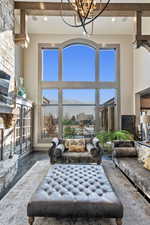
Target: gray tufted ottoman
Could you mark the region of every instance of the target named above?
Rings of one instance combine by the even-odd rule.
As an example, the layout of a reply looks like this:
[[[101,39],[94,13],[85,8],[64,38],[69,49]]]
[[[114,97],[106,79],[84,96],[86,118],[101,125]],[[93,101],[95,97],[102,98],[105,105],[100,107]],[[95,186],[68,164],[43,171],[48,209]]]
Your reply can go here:
[[[117,225],[122,225],[123,207],[120,201],[114,192],[111,185],[108,180],[106,176],[102,166],[96,165],[74,165],[70,164],[66,165],[62,164],[56,164],[50,168],[48,173],[36,191],[33,195],[28,205],[27,210],[27,214],[29,218],[29,224],[32,225],[34,221],[34,217],[93,217],[112,218],[116,218]]]

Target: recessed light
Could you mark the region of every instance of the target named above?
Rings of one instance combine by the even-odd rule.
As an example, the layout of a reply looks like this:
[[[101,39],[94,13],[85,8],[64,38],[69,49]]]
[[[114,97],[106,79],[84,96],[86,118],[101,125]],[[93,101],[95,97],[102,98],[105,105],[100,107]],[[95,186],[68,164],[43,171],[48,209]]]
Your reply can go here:
[[[116,20],[116,18],[114,17],[112,17],[112,22],[115,22]]]
[[[45,21],[49,20],[48,19],[46,15],[43,19]]]

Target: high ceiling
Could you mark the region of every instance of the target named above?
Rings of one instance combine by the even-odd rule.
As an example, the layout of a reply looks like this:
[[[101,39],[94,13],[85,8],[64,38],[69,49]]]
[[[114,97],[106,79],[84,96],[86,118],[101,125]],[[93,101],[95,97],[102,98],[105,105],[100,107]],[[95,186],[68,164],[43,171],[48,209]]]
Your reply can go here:
[[[39,33],[68,34],[82,34],[82,29],[78,28],[74,28],[70,27],[63,23],[62,19],[60,17],[50,16],[52,17],[47,17],[47,21],[45,21],[43,16],[37,16],[35,17],[29,16],[27,23],[27,25],[29,33]],[[118,17],[114,19],[115,18],[107,17],[99,17],[94,23],[94,34],[122,34],[134,34],[135,29],[135,25],[134,18],[122,18]],[[143,29],[145,34],[150,34],[150,18],[144,18],[144,24]],[[89,32],[91,29],[91,25],[89,25],[88,28]],[[72,18],[68,17],[67,19],[68,21],[72,20]],[[114,22],[111,20],[115,20]]]
[[[63,23],[63,22],[60,16],[48,16],[45,20],[44,16],[28,16],[27,25],[29,34],[30,33],[42,33],[47,34],[45,33],[54,34],[82,34],[82,28],[74,28],[70,27]],[[100,17],[95,20],[94,25],[94,34],[98,35],[105,34],[110,34],[131,35],[135,33],[135,22],[133,17],[117,17],[112,19],[111,17]],[[114,3],[150,3],[150,0],[112,0],[109,2]],[[144,18],[143,21],[143,30],[144,34],[150,34],[150,17],[148,18]],[[45,0],[42,2],[60,2],[60,0]],[[41,2],[41,0],[26,0],[23,1],[29,2]],[[73,20],[72,16],[67,18],[68,22]],[[91,29],[91,24],[88,27],[89,33]],[[17,0],[18,1],[22,1],[24,0]]]

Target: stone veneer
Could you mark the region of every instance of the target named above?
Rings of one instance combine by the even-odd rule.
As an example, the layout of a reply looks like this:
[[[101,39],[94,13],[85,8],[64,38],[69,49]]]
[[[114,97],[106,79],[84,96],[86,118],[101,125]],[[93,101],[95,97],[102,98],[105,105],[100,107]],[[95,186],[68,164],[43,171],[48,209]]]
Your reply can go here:
[[[14,0],[0,0],[0,32],[3,31],[9,30],[13,30],[14,28],[14,9],[13,11],[14,7]]]
[[[7,188],[9,184],[13,181],[14,178],[17,173],[18,165],[18,156],[15,155],[12,159],[4,160],[5,161],[0,161],[0,193],[6,188]]]
[[[13,13],[14,5],[14,1],[12,0],[0,0],[0,70],[1,70],[11,75],[10,86],[9,90],[11,93],[14,89],[14,84],[15,66],[15,48],[13,30],[14,32],[14,11]],[[13,135],[12,128],[8,129],[5,129],[4,132],[4,151],[3,149],[4,155],[4,160],[9,158],[10,152],[12,152],[12,145]]]
[[[14,89],[15,64],[15,54],[14,33],[14,0],[0,0],[0,70],[2,70],[12,76],[11,77],[9,92],[10,91],[11,93]],[[0,192],[9,185],[9,184],[13,179],[17,172],[18,162],[18,157],[14,155],[12,159],[9,158],[12,152],[12,156],[13,154],[13,134],[14,136],[13,128],[9,128],[11,129],[4,129],[4,137],[3,150],[4,154],[3,157],[3,161],[0,161]]]

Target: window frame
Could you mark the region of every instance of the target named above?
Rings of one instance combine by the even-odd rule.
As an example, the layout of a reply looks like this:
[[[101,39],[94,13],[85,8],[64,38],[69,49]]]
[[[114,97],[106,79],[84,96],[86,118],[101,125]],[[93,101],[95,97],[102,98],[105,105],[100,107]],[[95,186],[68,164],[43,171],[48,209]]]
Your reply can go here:
[[[47,143],[51,139],[41,139],[41,114],[42,98],[42,89],[58,89],[58,104],[54,105],[58,106],[59,128],[59,137],[62,137],[63,133],[62,116],[63,118],[63,106],[67,105],[63,103],[63,89],[95,89],[95,115],[96,125],[95,129],[96,133],[99,129],[99,89],[116,89],[116,98],[117,104],[116,111],[117,111],[116,115],[117,115],[115,120],[116,124],[116,129],[120,129],[120,72],[120,44],[106,44],[104,48],[102,44],[98,44],[92,41],[85,39],[74,39],[68,41],[61,44],[39,43],[38,46],[38,62],[39,60],[38,67],[38,108],[37,112],[38,120],[37,131],[38,129],[38,143]],[[73,45],[74,44],[79,44],[88,45],[94,48],[96,52],[95,63],[95,81],[62,81],[62,50],[69,45]],[[100,49],[112,49],[116,49],[116,80],[112,82],[104,82],[100,81],[99,66],[99,55]],[[58,81],[42,81],[42,56],[41,51],[43,48],[58,49]],[[73,107],[77,104],[72,104]],[[49,106],[54,106],[52,104]],[[84,106],[86,105],[81,105]]]

